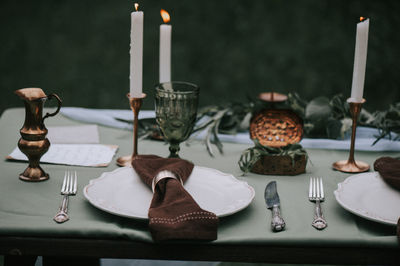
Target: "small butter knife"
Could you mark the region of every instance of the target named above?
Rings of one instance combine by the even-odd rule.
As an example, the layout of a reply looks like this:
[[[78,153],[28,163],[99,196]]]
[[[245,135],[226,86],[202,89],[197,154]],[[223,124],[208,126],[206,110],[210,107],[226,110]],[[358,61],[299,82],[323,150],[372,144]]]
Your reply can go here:
[[[267,207],[267,208],[272,210],[272,215],[271,226],[273,231],[282,231],[285,227],[285,222],[281,216],[280,211],[280,201],[279,196],[277,192],[277,188],[276,181],[271,181],[266,187],[264,196]]]

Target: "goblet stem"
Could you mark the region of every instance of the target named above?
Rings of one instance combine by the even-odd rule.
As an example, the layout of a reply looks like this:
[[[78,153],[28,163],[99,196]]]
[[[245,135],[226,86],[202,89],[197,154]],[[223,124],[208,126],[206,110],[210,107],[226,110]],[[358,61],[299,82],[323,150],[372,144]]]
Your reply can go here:
[[[171,143],[169,149],[170,153],[169,158],[180,158],[178,154],[180,150],[180,148],[179,143]]]

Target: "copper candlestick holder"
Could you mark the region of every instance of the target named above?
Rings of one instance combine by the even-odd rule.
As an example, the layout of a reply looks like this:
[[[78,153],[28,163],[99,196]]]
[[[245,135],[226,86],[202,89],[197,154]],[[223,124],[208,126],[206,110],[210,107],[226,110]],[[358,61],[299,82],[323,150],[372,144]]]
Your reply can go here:
[[[52,94],[46,95],[41,88],[25,88],[14,91],[24,101],[25,109],[25,119],[23,127],[20,130],[21,137],[18,142],[19,149],[27,156],[29,163],[28,167],[19,176],[20,180],[35,182],[49,179],[49,175],[40,167],[40,159],[48,150],[50,146],[50,142],[46,136],[48,132],[47,128],[45,127],[44,120],[49,117],[55,116],[60,110],[62,102],[58,95]],[[54,98],[58,101],[58,106],[55,112],[51,113],[47,113],[43,116],[44,101],[53,99]]]
[[[127,96],[129,100],[130,106],[132,110],[134,115],[133,134],[133,154],[131,155],[124,156],[117,158],[116,162],[118,166],[131,166],[131,161],[135,159],[136,158],[138,154],[137,150],[138,138],[138,115],[140,111],[142,105],[142,101],[146,96],[146,94],[142,93],[141,97],[135,97],[131,98],[129,93],[128,92]]]
[[[365,101],[365,99],[362,100],[362,102],[353,102],[351,98],[346,101],[349,102],[351,117],[352,115],[352,130],[351,141],[350,152],[348,160],[343,160],[333,163],[332,167],[336,170],[343,172],[350,173],[359,173],[368,171],[370,167],[367,163],[360,161],[355,161],[354,156],[355,139],[356,133],[357,120],[359,115],[361,111],[362,105]]]

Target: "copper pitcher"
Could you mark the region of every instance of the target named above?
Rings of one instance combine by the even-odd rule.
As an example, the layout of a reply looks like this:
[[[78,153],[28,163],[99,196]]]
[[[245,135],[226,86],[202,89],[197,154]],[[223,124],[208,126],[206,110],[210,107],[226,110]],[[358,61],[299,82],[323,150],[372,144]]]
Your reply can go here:
[[[28,157],[29,163],[28,167],[20,174],[19,179],[26,181],[41,181],[46,180],[50,177],[39,165],[40,158],[47,152],[50,146],[50,142],[46,137],[48,131],[44,124],[44,120],[49,117],[56,115],[60,110],[62,101],[56,94],[52,94],[46,95],[41,88],[25,88],[14,91],[24,101],[25,107],[25,121],[23,126],[20,131],[21,137],[18,143],[19,149]],[[52,113],[47,113],[44,117],[42,114],[45,101],[53,99],[54,98],[57,100],[58,104],[56,111]]]

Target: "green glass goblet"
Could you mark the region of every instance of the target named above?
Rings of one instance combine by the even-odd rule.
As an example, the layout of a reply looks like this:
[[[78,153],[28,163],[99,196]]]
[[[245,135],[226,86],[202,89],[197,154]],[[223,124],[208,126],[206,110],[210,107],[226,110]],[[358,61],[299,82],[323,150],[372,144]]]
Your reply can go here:
[[[187,82],[177,81],[172,82],[167,82],[156,85],[155,102],[156,120],[165,139],[170,145],[169,149],[170,153],[169,158],[179,158],[180,143],[186,140],[190,135],[193,129],[196,120],[199,94],[199,86]]]

